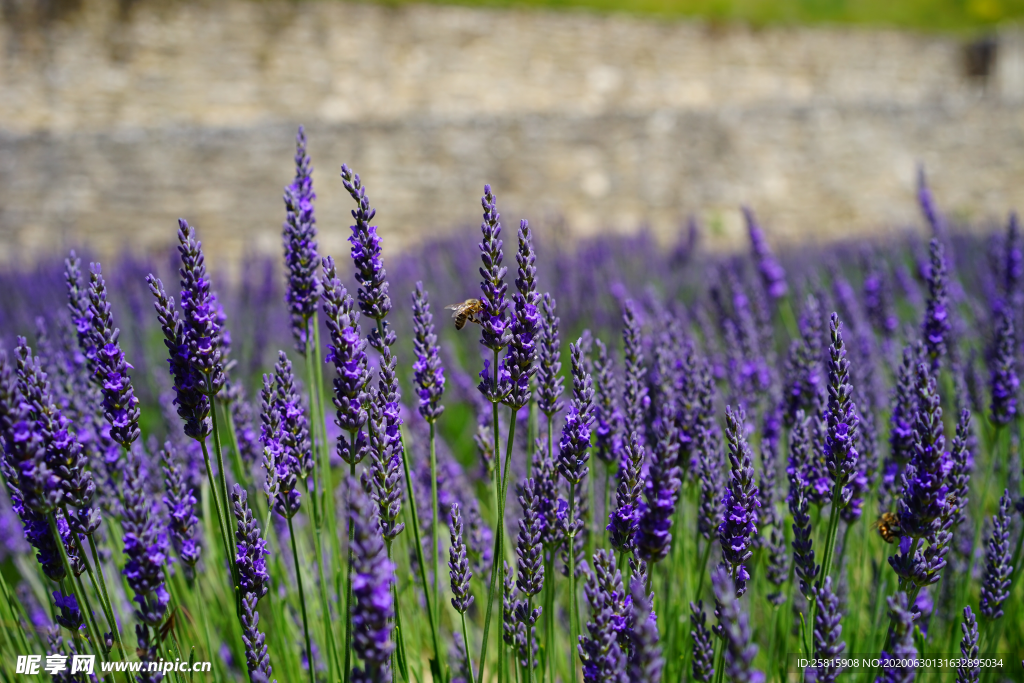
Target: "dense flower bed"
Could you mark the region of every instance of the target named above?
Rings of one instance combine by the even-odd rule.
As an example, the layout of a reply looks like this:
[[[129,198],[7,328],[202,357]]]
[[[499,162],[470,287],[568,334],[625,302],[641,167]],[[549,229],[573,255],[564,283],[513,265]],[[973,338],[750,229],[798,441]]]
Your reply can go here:
[[[1022,524],[1018,366],[1024,347],[1024,254],[1016,217],[995,234],[971,236],[943,218],[922,180],[919,198],[929,234],[774,255],[753,211],[744,211],[752,250],[744,256],[701,255],[695,223],[668,249],[646,236],[598,238],[561,251],[524,219],[513,236],[502,224],[494,191],[483,187],[481,240],[458,234],[387,262],[366,187],[347,165],[332,188],[352,196],[351,260],[319,254],[311,165],[300,129],[294,181],[285,189],[284,268],[249,257],[237,286],[214,287],[196,227],[180,220],[173,266],[127,258],[108,272],[71,254],[63,264],[3,273],[0,301],[5,349],[0,355],[0,431],[5,489],[0,499],[0,655],[93,654],[100,661],[213,660],[216,680],[285,681],[730,681],[803,680],[972,681],[1020,677]],[[194,680],[181,672],[142,672],[134,680]],[[86,680],[68,670],[57,680]]]

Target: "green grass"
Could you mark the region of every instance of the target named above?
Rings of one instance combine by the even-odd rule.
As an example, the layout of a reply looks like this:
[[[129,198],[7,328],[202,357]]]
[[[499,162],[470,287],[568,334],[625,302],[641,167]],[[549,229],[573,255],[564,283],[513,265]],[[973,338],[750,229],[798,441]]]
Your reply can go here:
[[[716,23],[736,22],[757,26],[780,25],[812,25],[831,24],[899,28],[950,32],[972,32],[1024,17],[1024,0],[425,0],[437,4],[452,4],[482,7],[503,7],[595,10],[599,12],[620,12],[644,16],[703,19]],[[406,4],[407,0],[378,0],[386,4]]]

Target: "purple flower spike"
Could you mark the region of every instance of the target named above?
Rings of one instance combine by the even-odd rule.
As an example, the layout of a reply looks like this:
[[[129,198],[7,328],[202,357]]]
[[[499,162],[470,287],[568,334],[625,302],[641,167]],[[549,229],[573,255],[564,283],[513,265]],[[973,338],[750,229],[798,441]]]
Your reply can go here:
[[[858,455],[855,445],[859,420],[856,414],[856,407],[852,400],[852,386],[850,382],[850,364],[846,357],[846,347],[841,334],[842,326],[837,314],[833,312],[830,323],[831,344],[829,351],[829,365],[827,417],[827,432],[824,447],[825,463],[833,488],[833,494],[838,492],[839,500],[832,500],[833,504],[844,508],[849,505],[853,492],[849,485],[852,478],[857,475]]]
[[[944,507],[947,490],[945,479],[949,469],[949,461],[943,452],[944,440],[940,399],[936,386],[936,380],[925,362],[917,365],[916,389],[918,407],[914,428],[914,445],[912,459],[903,476],[903,492],[897,508],[900,527],[905,538],[925,538],[936,529],[936,523]]]
[[[985,568],[981,589],[979,612],[988,619],[993,620],[1003,617],[1002,605],[1009,596],[1013,568],[1010,564],[1012,553],[1009,542],[1013,503],[1008,491],[1004,491],[1000,501],[998,512],[993,517],[991,532],[986,543]]]
[[[979,631],[976,618],[970,606],[966,606],[963,611],[964,618],[961,625],[962,637],[960,647],[963,666],[958,667],[956,683],[979,683],[980,677],[980,667],[975,665],[973,661],[978,659],[979,651]]]
[[[175,394],[174,402],[178,416],[184,420],[184,435],[197,440],[203,440],[212,432],[209,398],[203,392],[203,380],[199,373],[192,368],[186,337],[184,323],[178,315],[174,300],[166,293],[163,283],[150,273],[146,280],[155,299],[154,304],[164,336],[164,342],[169,354],[168,362]]]
[[[726,408],[727,425],[726,433],[728,442],[731,477],[725,493],[723,505],[725,516],[718,529],[718,537],[722,547],[723,563],[730,573],[730,583],[734,583],[736,593],[739,597],[744,593],[749,575],[744,563],[752,556],[751,544],[758,520],[758,489],[755,483],[750,450],[745,434],[745,415],[741,409]]]
[[[194,378],[200,380],[200,391],[208,396],[215,396],[223,387],[226,380],[222,359],[222,350],[219,343],[223,335],[218,319],[218,309],[206,269],[201,244],[197,239],[195,229],[183,219],[179,219],[178,240],[182,266],[179,271],[181,278],[181,304],[183,312],[184,338],[187,348],[189,363],[193,370]]]
[[[995,352],[991,357],[990,382],[992,398],[991,403],[991,419],[994,424],[1004,426],[1011,423],[1017,416],[1017,398],[1019,391],[1019,381],[1016,368],[1016,353],[1015,332],[1012,312],[1003,307],[997,313],[997,322]]]
[[[624,623],[624,593],[621,574],[610,551],[600,549],[594,555],[594,574],[588,573],[584,589],[591,612],[591,620],[587,622],[588,635],[579,637],[578,651],[582,662],[583,678],[586,683],[626,683],[626,660],[619,643],[619,633]]]
[[[59,591],[53,591],[52,595],[56,609],[55,619],[57,623],[75,634],[84,624],[82,612],[73,593],[66,596]]]
[[[242,600],[241,622],[242,628],[242,639],[245,647],[246,665],[252,683],[271,683],[272,670],[265,642],[265,635],[259,629],[259,615],[257,611],[257,596],[253,593],[244,593]]]
[[[481,286],[481,298],[482,310],[480,315],[482,331],[481,344],[494,351],[498,351],[506,346],[511,339],[512,332],[508,323],[505,276],[508,269],[502,266],[502,242],[500,238],[501,227],[496,209],[496,201],[489,185],[485,185],[483,197],[481,201],[484,213],[481,226],[482,240],[479,246],[483,265],[480,269],[482,279]]]
[[[789,482],[789,492],[788,501],[793,520],[792,528],[794,539],[792,543],[794,554],[794,567],[796,575],[799,579],[801,592],[809,601],[814,595],[814,584],[820,568],[815,563],[809,501],[807,496],[808,484],[803,478],[799,467],[790,467],[787,471]],[[797,415],[797,423],[790,437],[790,453],[794,452],[794,443],[800,436],[797,430],[806,430],[807,421],[801,410]]]
[[[322,293],[326,322],[330,337],[330,341],[325,362],[333,363],[337,374],[333,381],[334,393],[333,402],[336,409],[335,424],[346,434],[339,434],[337,452],[342,460],[351,465],[359,463],[364,457],[368,448],[368,438],[363,428],[367,421],[370,398],[366,388],[370,380],[365,352],[366,342],[362,337],[358,323],[358,314],[354,309],[354,302],[337,277],[334,260],[326,256],[323,260],[324,284]]]
[[[932,238],[930,245],[930,268],[927,279],[928,287],[928,297],[922,331],[922,337],[933,374],[937,371],[942,358],[946,352],[946,346],[951,327],[948,296],[947,292],[948,286],[947,265],[942,244],[938,239]]]
[[[163,502],[167,509],[172,543],[181,560],[193,570],[200,557],[201,549],[195,535],[199,520],[195,515],[196,499],[193,494],[193,489],[187,487],[182,474],[177,455],[170,441],[166,442],[161,450],[161,458],[164,475],[164,486],[166,494],[163,498]]]
[[[306,138],[304,130],[300,125],[296,138],[295,166],[296,170],[294,181],[285,188],[284,199],[286,218],[283,228],[285,265],[287,272],[287,285],[285,299],[289,309],[292,331],[298,352],[304,356],[310,340],[309,322],[316,310],[320,285],[315,275],[320,261],[317,255],[317,234],[313,203],[316,196],[313,191],[311,174],[313,169],[306,151]]]
[[[635,303],[631,300],[627,300],[623,307],[624,328],[623,332],[624,346],[624,391],[623,396],[624,434],[638,434],[642,442],[645,432],[644,415],[649,401],[644,380],[644,362],[641,326]]]
[[[1019,221],[1017,212],[1011,212],[1008,220],[1003,263],[1004,268],[1003,277],[1003,291],[1007,301],[1012,306],[1018,305],[1022,293],[1021,286],[1024,281],[1024,247],[1022,247]]]
[[[931,230],[934,237],[941,237],[944,232],[944,222],[934,201],[934,197],[928,184],[925,172],[923,165],[919,165],[917,177],[917,197],[919,206],[926,221]]]
[[[356,683],[385,683],[391,680],[390,659],[395,646],[392,634],[394,615],[391,587],[395,580],[395,567],[388,558],[375,508],[360,486],[353,480],[349,480],[348,491],[350,529],[355,530],[352,545],[352,652],[362,665],[353,671],[352,680]]]
[[[147,484],[140,469],[140,459],[130,454],[125,474],[124,489],[124,511],[122,519],[122,526],[124,533],[124,553],[128,559],[123,573],[129,586],[135,594],[136,616],[142,629],[159,626],[165,614],[169,599],[169,594],[165,587],[163,569],[167,561],[166,555],[168,543],[166,532],[158,527],[156,512],[147,492]]]
[[[536,289],[536,275],[535,256],[532,243],[532,236],[527,220],[522,220],[518,235],[519,245],[517,254],[518,276],[515,281],[518,290],[514,297],[514,313],[511,322],[511,338],[504,362],[510,376],[511,390],[503,401],[512,408],[521,408],[530,401],[530,379],[537,370],[534,361],[537,355],[536,340],[539,325],[538,306],[540,297]]]
[[[451,523],[450,527],[451,543],[449,551],[449,569],[451,588],[453,596],[451,600],[453,606],[460,614],[464,614],[472,603],[474,599],[470,591],[470,580],[472,576],[468,563],[466,547],[463,538],[463,525],[460,507],[458,503],[453,503],[451,509]]]
[[[287,457],[292,461],[290,465],[300,481],[304,482],[313,468],[312,446],[310,438],[308,420],[296,386],[292,364],[283,351],[279,351],[278,361],[274,369],[274,382],[276,390],[276,406],[281,418],[281,443]]]
[[[540,309],[541,315],[537,349],[538,367],[538,407],[549,419],[563,407],[560,398],[563,391],[563,379],[560,375],[561,369],[559,339],[559,319],[555,314],[556,303],[554,298],[546,292],[541,300]]]
[[[623,453],[623,462],[619,472],[619,481],[616,493],[616,507],[609,515],[609,523],[607,527],[611,547],[620,552],[632,551],[641,516],[641,496],[644,486],[642,471],[644,451],[637,434],[633,433]]]
[[[111,438],[128,450],[140,434],[138,423],[140,413],[130,377],[127,372],[132,366],[127,363],[118,341],[120,331],[113,327],[110,305],[106,298],[106,291],[100,265],[94,262],[91,266],[90,281],[90,314],[92,318],[92,343],[96,349],[96,358],[93,366],[94,380],[102,390],[105,417],[111,425]]]
[[[703,609],[703,602],[699,600],[695,603],[690,603],[690,616],[691,630],[690,635],[694,642],[692,667],[691,672],[693,680],[698,683],[711,683],[714,677],[714,645],[711,632],[706,628],[706,615]]]
[[[351,226],[352,234],[348,239],[351,244],[351,254],[356,270],[356,276],[359,286],[356,297],[361,311],[366,316],[375,320],[382,320],[389,312],[392,306],[388,293],[388,284],[382,258],[381,238],[377,233],[377,227],[368,225],[375,215],[375,209],[371,208],[359,175],[350,170],[345,164],[341,166],[341,175],[344,186],[357,204],[357,208],[351,212],[356,224]]]
[[[883,477],[881,485],[883,499],[881,503],[885,509],[890,509],[887,499],[898,487],[900,473],[913,456],[914,440],[914,423],[917,411],[916,370],[918,360],[917,347],[908,344],[903,351],[902,362],[897,371],[896,384],[893,393],[894,397],[890,420],[890,455],[883,467]]]
[[[834,665],[835,660],[840,657],[845,648],[845,642],[841,641],[842,628],[841,624],[842,616],[839,599],[832,590],[832,577],[825,577],[823,586],[817,589],[818,608],[815,615],[813,636],[814,640],[814,658],[833,663],[816,669],[816,683],[833,683],[843,669]]]
[[[894,626],[891,633],[892,652],[888,653],[883,650],[881,660],[887,660],[892,666],[884,666],[881,677],[875,683],[910,683],[914,682],[916,667],[902,665],[916,658],[917,654],[913,639],[914,623],[919,614],[914,612],[912,607],[908,605],[908,598],[905,592],[901,591],[887,599],[890,619]]]
[[[709,541],[721,522],[722,515],[721,482],[720,474],[723,464],[721,451],[706,427],[699,427],[697,431],[698,457],[699,509],[697,524],[698,532]]]
[[[444,406],[439,404],[445,388],[444,370],[442,366],[430,306],[422,282],[417,282],[413,298],[414,347],[417,359],[413,366],[415,383],[419,400],[419,413],[428,422],[435,422],[444,411]]]
[[[371,499],[377,504],[383,537],[390,542],[406,527],[399,521],[404,484],[403,473],[403,454],[399,431],[400,419],[397,415],[397,401],[389,402],[387,393],[383,389],[375,394],[378,401],[371,403],[370,422],[372,426],[369,470],[364,475],[367,479]],[[387,366],[388,356],[382,359],[382,374]],[[392,373],[395,366],[390,363]],[[382,378],[381,385],[386,384]]]
[[[752,668],[759,647],[752,643],[752,636],[748,616],[741,608],[737,591],[731,574],[725,566],[720,566],[712,574],[712,586],[716,603],[716,614],[719,622],[715,632],[724,640],[725,653],[724,664],[724,672],[727,679],[736,683],[764,683],[765,677],[763,673]]]
[[[588,449],[590,445],[591,435],[593,390],[591,377],[584,370],[579,342],[570,345],[574,391],[574,397],[566,416],[559,445],[557,469],[566,482],[574,486],[579,486],[590,469],[585,465],[589,459]]]
[[[517,588],[525,595],[534,596],[540,593],[544,580],[543,554],[541,540],[542,527],[540,491],[536,481],[532,478],[517,486],[517,494],[523,515],[519,522],[519,530],[516,550],[518,566]]]
[[[257,523],[247,502],[247,493],[240,485],[235,484],[231,493],[233,511],[237,524],[235,535],[237,555],[235,559],[239,575],[240,588],[244,594],[254,594],[258,600],[265,596],[269,589],[270,577],[266,564],[266,557],[269,553]]]
[[[785,278],[785,271],[775,258],[765,238],[764,234],[751,209],[744,207],[742,209],[748,230],[754,259],[765,291],[772,300],[777,300],[785,296],[788,290]]]
[[[800,410],[811,412],[816,404],[822,381],[820,368],[823,349],[822,344],[823,337],[822,318],[819,300],[814,294],[809,294],[805,301],[800,320],[800,338],[792,341],[785,367],[786,384],[784,421],[787,427],[792,427],[796,414]]]
[[[651,564],[667,557],[672,539],[671,529],[680,485],[678,459],[678,439],[674,422],[669,415],[663,415],[656,427],[651,462],[645,484],[645,501],[641,508],[636,543],[639,556]]]
[[[598,338],[595,342],[597,355],[594,361],[595,408],[596,427],[595,456],[609,466],[623,459],[624,437],[622,430],[623,417],[617,405],[616,397],[617,385],[612,358],[609,356],[606,345]]]
[[[640,683],[661,683],[664,663],[660,643],[656,616],[653,611],[652,597],[646,593],[644,582],[635,574],[630,581],[631,614],[632,628],[629,633],[630,652],[627,664],[628,680]]]

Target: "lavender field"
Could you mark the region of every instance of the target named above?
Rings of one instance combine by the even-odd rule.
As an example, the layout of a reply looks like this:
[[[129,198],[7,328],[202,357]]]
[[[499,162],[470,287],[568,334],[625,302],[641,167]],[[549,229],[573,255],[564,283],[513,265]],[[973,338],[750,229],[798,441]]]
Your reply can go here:
[[[221,255],[202,252],[202,226],[169,225],[167,258],[125,257],[106,267],[82,254],[0,273],[0,441],[3,445],[0,526],[0,680],[149,681],[552,683],[839,681],[1024,681],[1022,438],[1018,375],[1024,343],[1024,245],[1016,215],[1000,226],[968,226],[948,219],[920,176],[921,224],[879,241],[774,251],[753,210],[745,209],[750,251],[735,255],[702,253],[699,226],[691,221],[668,248],[647,235],[592,238],[559,249],[540,226],[499,216],[498,187],[483,186],[481,228],[390,255],[377,232],[372,192],[348,166],[317,172],[317,193],[348,193],[353,201],[350,254],[320,254],[316,232],[347,228],[316,224],[311,160],[300,128],[293,181],[284,190],[283,258],[249,257],[235,282],[210,274]]]

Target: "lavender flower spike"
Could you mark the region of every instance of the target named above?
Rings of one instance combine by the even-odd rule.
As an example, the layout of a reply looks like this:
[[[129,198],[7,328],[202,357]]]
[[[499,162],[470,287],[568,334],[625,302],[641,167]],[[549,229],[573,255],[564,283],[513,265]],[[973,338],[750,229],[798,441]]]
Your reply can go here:
[[[722,548],[723,564],[729,572],[730,590],[734,590],[740,597],[745,591],[749,574],[744,564],[752,554],[751,545],[758,521],[758,489],[755,483],[750,449],[745,437],[745,416],[742,409],[727,408],[726,413],[731,477],[724,499],[725,516],[718,529],[718,536]]]
[[[559,340],[559,319],[555,314],[556,303],[554,298],[546,292],[541,300],[540,310],[541,316],[537,347],[538,369],[538,407],[549,419],[563,407],[560,398],[563,391],[563,379],[560,374],[561,370]]]
[[[841,624],[842,616],[839,598],[832,592],[832,577],[825,577],[823,586],[817,589],[818,608],[815,615],[814,634],[814,659],[831,662],[840,657],[845,648],[845,643],[841,640],[842,628]],[[816,668],[816,683],[833,683],[842,670],[833,664]]]
[[[356,224],[351,226],[352,234],[348,239],[351,244],[351,254],[356,270],[356,278],[360,285],[356,295],[360,310],[368,317],[380,321],[388,314],[392,306],[388,292],[388,285],[382,258],[381,239],[377,233],[377,227],[368,224],[375,217],[375,210],[371,208],[363,186],[360,177],[343,164],[341,168],[341,176],[345,187],[357,204],[357,208],[351,212]]]
[[[482,294],[481,298],[482,310],[480,315],[482,331],[481,344],[496,352],[505,347],[511,339],[512,331],[507,319],[507,309],[508,303],[505,297],[507,287],[503,280],[508,269],[502,266],[502,242],[500,238],[501,227],[495,201],[490,185],[485,185],[482,203],[484,212],[481,226],[482,236],[480,248],[483,265],[480,269]]]
[[[516,550],[518,566],[517,589],[526,596],[534,596],[540,593],[544,580],[543,554],[541,540],[542,521],[540,515],[541,509],[540,492],[536,481],[530,477],[517,487],[517,494],[523,515],[519,522],[519,530]]]
[[[320,283],[315,275],[320,261],[317,255],[317,235],[313,201],[316,197],[312,187],[312,168],[306,149],[306,139],[304,128],[300,125],[296,138],[295,177],[292,183],[285,188],[284,200],[286,212],[286,220],[283,227],[285,265],[287,272],[286,302],[289,309],[292,331],[298,352],[304,356],[310,340],[309,322],[316,311]]]
[[[582,663],[584,683],[626,683],[626,662],[618,641],[617,622],[624,619],[624,594],[621,576],[611,552],[601,549],[594,556],[594,574],[588,574],[584,590],[591,609],[591,620],[586,623],[589,636],[580,636],[578,650]]]
[[[1012,313],[1003,306],[997,313],[997,322],[995,352],[992,356],[990,373],[991,381],[991,418],[993,423],[999,426],[1005,426],[1013,421],[1017,414],[1017,399],[1019,392],[1019,382],[1016,366],[1016,353],[1015,332]]]
[[[222,350],[219,343],[222,334],[219,323],[215,297],[211,291],[210,279],[207,274],[201,244],[196,237],[195,229],[183,219],[179,219],[178,240],[182,266],[179,271],[181,278],[181,305],[183,310],[184,334],[189,363],[193,371],[193,378],[200,380],[200,391],[210,397],[215,396],[223,387],[226,380],[222,360]]]
[[[881,660],[888,660],[891,666],[884,666],[881,678],[876,679],[876,683],[913,683],[915,676],[915,666],[901,666],[908,661],[916,658],[917,654],[913,639],[914,623],[919,615],[913,611],[913,607],[908,604],[908,597],[905,592],[901,591],[895,595],[888,598],[890,620],[893,625],[891,635],[892,653],[882,652]]]
[[[946,352],[946,344],[951,328],[949,313],[947,266],[942,243],[934,237],[930,243],[930,269],[928,275],[928,300],[922,330],[922,336],[932,372],[937,372],[942,357]]]
[[[473,602],[474,598],[470,592],[470,587],[469,583],[472,576],[468,563],[466,547],[463,538],[463,526],[461,509],[458,503],[453,503],[451,507],[451,523],[450,527],[451,541],[449,552],[449,570],[452,592],[453,596],[451,600],[453,606],[459,614],[464,614]]]
[[[614,372],[613,363],[605,345],[600,339],[595,339],[597,355],[594,362],[595,406],[596,427],[595,456],[610,467],[623,459],[624,436],[622,432],[622,416],[616,404],[617,379]],[[632,457],[627,455],[625,461]]]
[[[927,539],[939,528],[946,503],[947,486],[946,479],[951,463],[943,450],[944,444],[942,413],[936,381],[927,364],[918,363],[916,386],[918,406],[914,429],[914,450],[913,457],[902,477],[903,491],[897,506],[897,514],[902,535],[899,555],[888,558],[891,565],[900,578],[920,583],[920,575],[924,570],[914,549],[920,544],[916,539]]]
[[[609,523],[606,528],[609,533],[609,541],[613,549],[622,552],[632,551],[641,514],[641,493],[644,487],[644,481],[641,473],[644,457],[644,450],[636,433],[632,433],[629,444],[624,450],[623,462],[620,468],[619,481],[616,493],[615,509],[609,513]]]
[[[531,234],[528,222],[524,219],[519,226],[519,246],[517,254],[518,276],[515,281],[518,290],[514,297],[514,313],[511,323],[511,338],[504,361],[505,367],[509,374],[511,389],[503,401],[515,410],[524,406],[531,400],[530,379],[537,370],[534,361],[537,354],[535,341],[539,324],[538,309],[539,295],[536,289],[536,267]]]
[[[661,683],[664,660],[659,643],[659,635],[656,617],[653,611],[652,601],[639,577],[634,576],[630,583],[632,618],[633,628],[630,634],[630,652],[627,664],[628,679],[637,683]]]
[[[998,513],[993,517],[992,529],[986,544],[986,563],[981,589],[979,612],[988,619],[995,620],[1003,616],[1002,605],[1009,596],[1013,568],[1010,564],[1011,560],[1011,552],[1009,540],[1013,501],[1008,491],[1004,491],[1000,501]]]
[[[135,594],[134,601],[137,605],[136,618],[141,622],[138,627],[146,631],[150,627],[159,626],[166,611],[170,596],[164,585],[163,568],[167,561],[166,554],[168,542],[165,532],[158,528],[154,509],[147,492],[147,485],[140,472],[140,460],[133,455],[129,455],[124,484],[124,513],[122,519],[124,534],[124,552],[128,559],[123,573],[130,587]],[[140,644],[143,639],[140,634]]]
[[[764,683],[765,677],[763,673],[752,668],[759,647],[752,643],[752,636],[748,616],[742,610],[732,576],[726,566],[719,566],[712,575],[712,586],[716,603],[716,612],[719,622],[716,631],[724,641],[725,653],[724,666],[726,679],[737,683]]]
[[[692,679],[698,683],[711,683],[714,676],[714,646],[711,633],[706,627],[706,614],[704,613],[702,600],[695,603],[691,602],[690,607],[691,638],[694,640],[692,668],[691,673]]]
[[[183,563],[193,570],[200,557],[201,549],[195,537],[198,520],[195,514],[196,499],[191,488],[187,488],[174,449],[168,440],[160,451],[164,476],[164,486],[166,493],[162,500],[168,511],[169,525],[173,545]]]
[[[641,508],[636,543],[639,556],[649,563],[657,562],[667,556],[672,540],[671,528],[680,484],[678,460],[678,433],[671,415],[662,416],[656,427],[656,438],[652,450],[652,458],[645,486],[645,501]]]
[[[92,342],[96,348],[96,361],[94,367],[94,381],[102,388],[104,413],[111,426],[111,438],[128,450],[140,434],[138,423],[140,413],[130,377],[127,372],[132,366],[127,363],[118,341],[120,331],[113,327],[110,305],[106,299],[106,291],[100,265],[94,262],[91,266],[90,283],[90,313],[92,317]]]
[[[574,397],[566,416],[560,441],[557,468],[562,477],[572,486],[578,486],[589,471],[586,464],[589,459],[588,449],[591,441],[592,407],[593,390],[591,376],[584,371],[580,342],[570,345],[574,391]]]
[[[352,544],[352,588],[353,596],[352,619],[352,652],[363,665],[354,669],[352,677],[353,683],[387,683],[391,681],[390,659],[395,646],[392,635],[394,612],[391,587],[395,580],[395,568],[392,562],[388,559],[376,512],[372,503],[358,484],[350,478],[348,488],[350,525],[354,532]]]
[[[637,313],[636,306],[632,300],[627,300],[623,308],[624,327],[623,332],[625,361],[624,366],[624,389],[623,398],[624,434],[638,433],[642,441],[645,430],[643,419],[648,398],[645,384],[643,380],[644,373],[643,362],[643,349],[641,335],[641,326]]]
[[[240,485],[235,484],[231,493],[233,511],[237,524],[235,536],[237,546],[236,564],[238,568],[240,588],[242,592],[255,595],[257,600],[265,596],[269,590],[270,578],[265,559],[269,552],[258,525],[247,502],[247,493]]]
[[[785,278],[785,272],[774,256],[765,239],[764,234],[751,209],[744,207],[742,209],[747,226],[754,258],[765,291],[772,300],[777,300],[785,296],[788,290]]]
[[[163,283],[150,273],[146,280],[155,299],[154,304],[164,336],[164,342],[169,354],[168,361],[175,394],[174,402],[177,413],[184,421],[184,432],[186,436],[198,440],[206,438],[212,431],[209,398],[203,392],[203,379],[190,363],[189,347],[185,335],[185,324],[178,314],[173,297],[166,293]]]
[[[421,282],[417,282],[413,295],[414,348],[417,359],[413,365],[414,377],[419,399],[419,413],[428,422],[435,422],[444,411],[444,406],[439,404],[445,388],[444,370],[441,363],[434,326],[427,295]]]
[[[839,499],[831,502],[843,509],[849,504],[853,491],[848,485],[857,472],[856,430],[859,422],[856,413],[856,408],[852,400],[852,386],[850,382],[850,364],[846,357],[846,348],[841,332],[842,327],[837,314],[833,312],[830,322],[831,345],[829,351],[829,365],[827,419],[827,432],[824,446],[826,467],[833,484],[833,498],[838,493]]]
[[[334,395],[333,400],[336,410],[335,424],[349,435],[340,434],[338,438],[337,451],[339,457],[351,466],[359,463],[364,457],[369,447],[366,433],[363,428],[368,419],[369,395],[366,390],[369,382],[369,374],[365,349],[367,341],[362,338],[358,323],[358,313],[354,309],[354,302],[338,279],[334,262],[331,257],[325,257],[323,261],[324,285],[322,292],[326,322],[330,338],[325,362],[334,363],[337,376],[333,379]]]
[[[964,664],[957,669],[956,683],[979,683],[980,677],[980,668],[974,664],[972,660],[977,660],[979,652],[979,631],[976,618],[970,607],[966,606],[963,611],[964,618],[961,627],[963,635],[961,640],[960,649]]]

